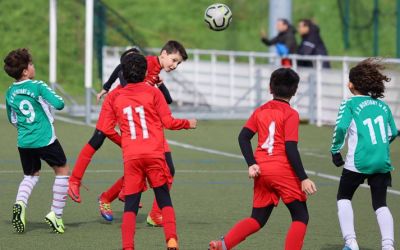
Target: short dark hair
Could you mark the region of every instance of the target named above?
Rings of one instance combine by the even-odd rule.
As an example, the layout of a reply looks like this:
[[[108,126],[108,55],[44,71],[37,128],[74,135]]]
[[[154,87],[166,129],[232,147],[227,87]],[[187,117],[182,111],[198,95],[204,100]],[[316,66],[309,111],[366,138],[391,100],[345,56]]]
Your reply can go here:
[[[120,62],[122,62],[123,57],[128,54],[131,53],[140,53],[140,50],[138,48],[134,47],[132,48],[131,48],[127,50],[122,53],[120,58]]]
[[[384,97],[385,86],[385,82],[389,82],[391,79],[389,78],[381,72],[385,69],[382,59],[374,58],[369,58],[362,61],[352,68],[349,73],[349,79],[352,84],[357,91],[364,95],[368,95],[375,99]]]
[[[280,68],[276,70],[271,74],[270,83],[270,87],[271,91],[274,96],[274,97],[289,98],[295,95],[296,91],[297,91],[298,85],[300,79],[297,73],[291,69],[287,68]]]
[[[288,26],[290,25],[290,21],[289,23],[288,19],[284,18],[279,18],[278,21],[280,21],[284,24]]]
[[[188,57],[187,54],[187,53],[183,45],[177,41],[174,40],[170,40],[162,47],[161,52],[165,50],[167,53],[168,54],[175,53],[179,53],[182,57],[183,61],[186,61]]]
[[[302,22],[305,26],[310,27],[314,25],[314,22],[309,19],[301,19],[300,22]]]
[[[146,59],[143,55],[136,53],[130,53],[122,57],[122,61],[121,63],[123,76],[127,83],[134,83],[141,82],[145,79],[147,68],[147,63]]]
[[[8,53],[4,60],[4,69],[7,74],[11,77],[17,80],[21,78],[23,70],[27,69],[30,62],[31,64],[32,60],[32,57],[27,48],[19,48],[17,49],[12,51]]]

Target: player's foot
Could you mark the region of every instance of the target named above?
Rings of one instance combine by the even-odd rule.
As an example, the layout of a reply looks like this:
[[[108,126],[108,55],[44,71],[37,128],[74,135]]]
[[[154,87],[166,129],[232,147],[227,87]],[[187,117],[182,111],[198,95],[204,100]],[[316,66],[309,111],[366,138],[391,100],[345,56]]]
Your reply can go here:
[[[107,221],[113,221],[113,212],[111,208],[111,204],[109,202],[102,200],[101,195],[100,196],[98,199],[100,215]]]
[[[149,226],[158,227],[162,227],[162,214],[158,212],[151,211],[148,215],[146,221]]]
[[[224,250],[223,245],[221,240],[214,240],[216,241],[211,241],[209,244],[209,248],[207,249],[212,250]]]
[[[25,219],[25,205],[23,202],[19,201],[18,201],[14,204],[13,209],[13,213],[12,224],[14,228],[14,230],[18,233],[23,233],[25,230],[25,224],[26,226]]]
[[[345,244],[345,245],[342,250],[359,250],[359,247],[357,242],[356,239],[349,239],[351,240],[347,240]]]
[[[167,243],[167,250],[177,250],[179,249],[177,240],[174,238],[170,238]]]
[[[71,181],[70,179],[69,183],[68,192],[69,197],[74,201],[78,203],[82,202],[81,201],[80,192],[80,185],[81,185],[80,181]]]
[[[45,220],[50,227],[53,231],[54,232],[58,234],[61,234],[65,232],[65,227],[61,218],[57,218],[56,214],[52,211],[46,215]]]

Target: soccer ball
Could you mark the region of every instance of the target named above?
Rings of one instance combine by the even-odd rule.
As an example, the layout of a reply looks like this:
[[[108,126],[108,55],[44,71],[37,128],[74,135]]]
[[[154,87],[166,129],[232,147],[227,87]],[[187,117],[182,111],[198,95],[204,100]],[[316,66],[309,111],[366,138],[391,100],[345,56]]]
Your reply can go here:
[[[204,19],[207,24],[208,24],[209,28],[215,31],[221,31],[226,29],[229,25],[232,20],[232,13],[228,6],[224,4],[217,3],[209,6],[206,10],[204,15]]]

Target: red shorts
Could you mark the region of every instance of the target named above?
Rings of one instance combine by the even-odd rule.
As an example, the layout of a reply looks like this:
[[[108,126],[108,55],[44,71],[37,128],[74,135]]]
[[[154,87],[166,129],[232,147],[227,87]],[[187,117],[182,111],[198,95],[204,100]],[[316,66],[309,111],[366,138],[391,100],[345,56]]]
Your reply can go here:
[[[265,207],[273,204],[277,207],[280,197],[285,204],[293,202],[295,200],[302,201],[306,201],[307,197],[305,193],[301,191],[301,183],[297,177],[289,176],[270,176],[266,175],[257,177],[254,181],[254,186],[253,207],[258,208]]]
[[[152,188],[161,186],[168,183],[172,183],[172,178],[169,172],[165,159],[159,158],[144,158],[142,159],[133,159],[128,161],[124,163],[124,186],[123,184],[124,195],[128,195],[137,193],[142,192],[146,189],[146,178]]]

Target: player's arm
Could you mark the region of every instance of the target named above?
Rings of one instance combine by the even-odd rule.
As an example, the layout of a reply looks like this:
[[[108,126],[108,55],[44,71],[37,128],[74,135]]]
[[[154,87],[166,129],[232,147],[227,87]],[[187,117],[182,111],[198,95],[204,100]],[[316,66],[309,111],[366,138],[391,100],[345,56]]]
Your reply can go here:
[[[167,104],[171,104],[173,101],[173,100],[168,89],[164,83],[162,81],[159,85],[158,83],[158,88],[162,93],[167,103]]]
[[[64,107],[64,101],[61,96],[57,95],[47,84],[43,82],[40,82],[38,83],[40,96],[50,105],[54,108],[58,110],[62,110]]]
[[[114,111],[113,108],[113,101],[111,97],[112,96],[107,96],[103,104],[100,112],[99,119],[100,121],[100,115],[103,122],[101,127],[101,131],[109,138],[121,137],[115,129],[117,122],[116,116]],[[119,90],[114,90],[117,91]]]
[[[242,154],[245,159],[246,162],[249,167],[257,163],[254,156],[251,141],[255,134],[252,130],[244,126],[239,134],[238,139],[239,144]]]
[[[105,82],[103,86],[103,91],[104,89],[107,93],[109,91],[112,85],[117,79],[119,76],[119,72],[121,71],[121,67],[122,67],[120,63],[114,70],[107,81]]]
[[[337,116],[335,129],[334,130],[331,148],[332,160],[335,165],[339,167],[340,166],[344,165],[344,162],[340,152],[344,145],[346,136],[347,136],[347,131],[350,125],[352,118],[349,102],[350,99],[342,102],[341,106],[339,108],[338,116]]]
[[[196,127],[197,121],[193,119],[189,120],[185,119],[176,119],[173,117],[171,112],[165,100],[162,95],[159,91],[155,91],[155,107],[156,111],[158,114],[164,127],[164,128],[172,130],[188,129]]]
[[[389,124],[388,127],[389,125],[388,131],[389,129],[389,141],[390,143],[394,141],[397,136],[399,136],[399,131],[398,131],[394,120],[393,117],[392,113],[389,107],[388,106],[389,113],[388,120]]]

